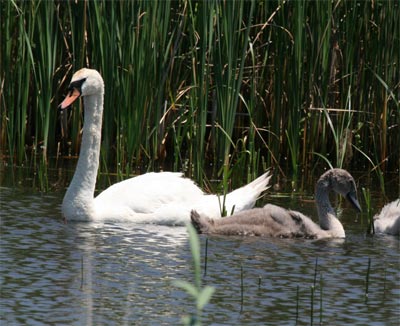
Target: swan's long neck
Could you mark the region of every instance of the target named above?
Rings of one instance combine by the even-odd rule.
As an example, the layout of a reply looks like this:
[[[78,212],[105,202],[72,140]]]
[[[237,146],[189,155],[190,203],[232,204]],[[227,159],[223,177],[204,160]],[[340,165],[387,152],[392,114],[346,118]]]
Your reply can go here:
[[[329,197],[329,193],[331,189],[328,183],[318,182],[316,190],[316,203],[318,212],[319,220],[320,225],[321,229],[328,231],[332,236],[339,237],[345,237],[345,232],[343,226],[336,216],[335,212],[330,203]]]
[[[66,219],[79,217],[80,221],[84,219],[90,220],[95,214],[93,200],[96,181],[99,163],[99,158],[101,142],[102,110],[103,112],[103,94],[84,96],[84,106],[85,112],[83,130],[80,153],[75,173],[63,201],[63,214]]]

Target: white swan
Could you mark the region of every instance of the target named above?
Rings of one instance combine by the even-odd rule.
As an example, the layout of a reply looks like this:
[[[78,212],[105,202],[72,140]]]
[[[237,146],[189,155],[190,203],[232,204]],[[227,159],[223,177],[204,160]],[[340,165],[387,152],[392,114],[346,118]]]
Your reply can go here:
[[[246,211],[240,212],[231,216],[217,220],[211,220],[202,216],[195,211],[191,211],[191,217],[192,223],[199,233],[230,235],[246,235],[267,236],[287,238],[293,238],[297,237],[317,239],[330,237],[341,238],[345,238],[345,232],[341,223],[337,218],[329,200],[329,192],[334,191],[346,197],[357,210],[361,211],[357,198],[356,186],[353,178],[347,171],[340,169],[331,169],[323,174],[317,182],[315,198],[318,211],[320,225],[315,224],[311,219],[296,211],[288,210],[278,206],[268,204],[262,208],[256,208]]]
[[[383,207],[380,213],[374,216],[374,227],[375,233],[384,233],[392,235],[400,235],[400,198],[389,203]]]
[[[183,178],[181,173],[164,172],[158,173],[149,173],[119,182],[113,185],[94,198],[95,186],[99,163],[99,158],[103,109],[104,83],[100,74],[95,70],[83,68],[73,75],[68,91],[68,95],[60,105],[61,109],[68,108],[78,97],[83,96],[85,115],[80,154],[75,173],[62,203],[62,212],[65,219],[70,220],[90,221],[95,220],[127,220],[142,223],[150,223],[179,225],[189,221],[190,209],[195,209],[213,218],[219,218],[223,199],[216,195],[206,195],[192,180]],[[268,186],[270,174],[267,172],[249,184],[226,195],[225,204],[228,214],[233,209],[239,211],[253,207],[255,202],[260,195]]]

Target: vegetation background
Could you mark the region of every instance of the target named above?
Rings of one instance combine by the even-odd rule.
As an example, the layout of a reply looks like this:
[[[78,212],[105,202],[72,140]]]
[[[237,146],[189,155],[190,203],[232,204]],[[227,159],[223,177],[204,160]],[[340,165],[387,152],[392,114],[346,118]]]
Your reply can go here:
[[[101,163],[101,172],[116,172],[118,179],[149,170],[181,170],[205,187],[209,178],[227,179],[234,175],[233,182],[240,184],[253,178],[268,167],[273,167],[277,175],[295,182],[329,166],[342,167],[378,176],[383,189],[387,171],[399,179],[400,121],[400,1],[255,1],[184,1],[20,1],[1,1],[0,101],[1,111],[0,148],[3,162],[32,167],[41,177],[41,188],[46,188],[48,169],[78,155],[83,118],[81,109],[77,107],[61,114],[56,108],[64,96],[73,72],[83,67],[95,68],[101,72],[106,86]]]

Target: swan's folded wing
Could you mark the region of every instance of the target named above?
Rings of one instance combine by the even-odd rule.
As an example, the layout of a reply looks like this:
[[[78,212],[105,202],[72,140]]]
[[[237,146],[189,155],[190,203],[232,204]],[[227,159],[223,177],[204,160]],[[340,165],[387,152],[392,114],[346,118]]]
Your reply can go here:
[[[182,177],[182,173],[161,172],[163,173],[148,173],[122,181],[111,186],[102,192],[95,198],[95,202],[100,203],[103,207],[109,205],[112,207],[119,206],[128,207],[132,212],[148,214],[156,211],[165,206],[181,206],[187,202],[200,200],[204,195],[200,188],[197,187],[192,180]],[[188,220],[189,214],[186,218]]]

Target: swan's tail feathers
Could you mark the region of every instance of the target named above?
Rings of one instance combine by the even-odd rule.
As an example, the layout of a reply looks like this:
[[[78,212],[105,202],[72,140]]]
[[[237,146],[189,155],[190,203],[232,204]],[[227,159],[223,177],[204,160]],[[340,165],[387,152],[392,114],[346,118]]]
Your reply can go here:
[[[258,193],[257,199],[261,194],[261,193],[268,189],[270,187],[269,183],[272,176],[270,170],[268,170],[268,171],[244,187],[247,188],[251,188],[256,192]]]
[[[205,234],[210,233],[210,229],[212,226],[210,222],[211,222],[208,218],[204,218],[200,216],[200,215],[197,211],[193,210],[191,212],[191,222],[193,226],[199,234]]]
[[[246,185],[240,188],[233,191],[227,195],[226,202],[226,207],[228,215],[234,206],[235,212],[236,212],[252,208],[255,204],[256,200],[261,197],[261,194],[271,186],[269,184],[271,177],[270,169],[268,171],[253,181]]]

